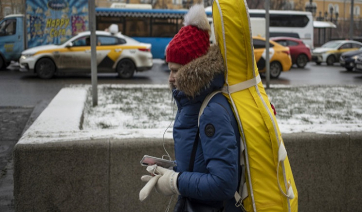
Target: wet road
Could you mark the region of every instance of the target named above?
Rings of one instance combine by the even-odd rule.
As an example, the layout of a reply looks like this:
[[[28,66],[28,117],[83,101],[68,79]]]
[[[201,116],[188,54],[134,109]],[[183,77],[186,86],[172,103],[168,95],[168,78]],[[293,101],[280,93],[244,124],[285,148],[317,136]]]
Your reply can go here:
[[[310,63],[304,68],[298,68],[294,65],[290,71],[281,73],[279,79],[271,80],[271,84],[299,85],[362,85],[362,72],[351,71],[346,71],[346,69],[336,64],[333,66],[321,65],[317,65],[314,63]]]
[[[49,102],[65,85],[74,84],[91,84],[91,79],[90,75],[72,76],[58,76],[49,80],[40,79],[35,76],[24,73],[18,71],[16,65],[10,65],[6,71],[0,71],[0,106],[33,106],[42,101]],[[283,72],[278,79],[272,79],[269,84],[300,85],[344,85],[349,84],[358,85],[362,85],[362,72],[348,72],[342,67],[336,65],[332,66],[322,65],[318,66],[313,63],[309,63],[306,68],[302,69],[293,66],[289,72]],[[166,65],[161,60],[155,61],[153,69],[148,71],[135,74],[134,78],[126,80],[118,78],[116,74],[100,74],[98,78],[98,84],[167,84],[169,71]],[[264,85],[265,83],[265,78],[262,78]]]
[[[0,106],[34,106],[40,101],[50,101],[65,85],[80,84],[86,84],[91,85],[91,79],[90,75],[64,76],[57,76],[51,79],[47,80],[40,79],[33,75],[27,73],[19,72],[17,65],[10,65],[7,69],[0,71]],[[136,73],[132,79],[122,79],[118,78],[117,74],[98,74],[98,84],[165,84],[168,80],[168,70],[167,65],[160,61],[156,61],[152,70],[139,73]]]

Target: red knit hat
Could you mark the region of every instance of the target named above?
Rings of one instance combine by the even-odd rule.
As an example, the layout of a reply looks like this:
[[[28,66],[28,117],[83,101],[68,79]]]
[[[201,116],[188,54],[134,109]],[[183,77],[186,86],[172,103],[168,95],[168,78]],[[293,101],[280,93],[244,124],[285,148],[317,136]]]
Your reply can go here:
[[[172,62],[184,65],[188,63],[197,58],[206,54],[208,50],[210,45],[209,38],[210,26],[208,22],[204,8],[202,5],[194,5],[185,16],[185,26],[180,29],[180,30],[174,37],[169,44],[166,50],[166,62]]]

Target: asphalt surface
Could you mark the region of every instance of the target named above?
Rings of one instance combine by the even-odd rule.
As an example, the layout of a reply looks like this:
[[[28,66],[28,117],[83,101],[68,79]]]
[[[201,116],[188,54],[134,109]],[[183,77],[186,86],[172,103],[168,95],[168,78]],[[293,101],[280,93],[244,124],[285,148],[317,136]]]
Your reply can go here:
[[[49,103],[43,101],[38,104],[34,107],[0,107],[0,212],[15,212],[14,204],[13,187],[14,189],[13,172],[13,164],[12,153],[15,145],[24,133],[45,108]]]
[[[13,184],[13,167],[12,152],[16,143],[20,138],[28,120],[34,108],[24,107],[0,107],[0,167],[1,171],[0,178],[0,211],[4,212],[9,211],[14,211]]]

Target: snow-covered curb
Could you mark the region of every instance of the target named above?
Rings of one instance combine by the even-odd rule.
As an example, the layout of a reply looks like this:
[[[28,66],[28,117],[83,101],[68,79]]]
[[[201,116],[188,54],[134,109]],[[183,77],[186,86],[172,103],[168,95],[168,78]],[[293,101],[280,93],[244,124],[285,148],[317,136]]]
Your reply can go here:
[[[90,91],[91,87],[87,85],[78,85],[71,87],[63,88],[25,134],[19,142],[35,143],[44,142],[74,140],[106,138],[172,138],[172,126],[176,108],[167,85],[98,85],[98,106],[92,108],[92,96]],[[362,131],[362,105],[358,103],[362,95],[362,86],[336,86],[332,87],[320,86],[309,87],[305,86],[294,87],[290,86],[275,86],[267,91],[269,97],[276,107],[279,127],[283,134],[288,133],[309,132],[331,134],[346,132]]]

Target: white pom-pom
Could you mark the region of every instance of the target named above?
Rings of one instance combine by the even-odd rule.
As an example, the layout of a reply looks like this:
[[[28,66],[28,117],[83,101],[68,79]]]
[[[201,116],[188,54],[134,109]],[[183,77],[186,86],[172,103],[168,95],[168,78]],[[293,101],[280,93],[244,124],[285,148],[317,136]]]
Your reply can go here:
[[[211,28],[207,18],[206,13],[204,7],[200,4],[196,4],[190,8],[188,12],[185,16],[184,21],[184,25],[186,26],[190,25],[195,26],[203,30],[211,31]]]

